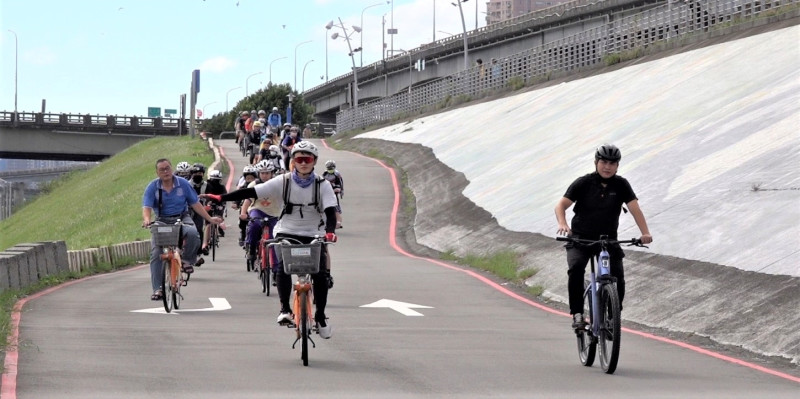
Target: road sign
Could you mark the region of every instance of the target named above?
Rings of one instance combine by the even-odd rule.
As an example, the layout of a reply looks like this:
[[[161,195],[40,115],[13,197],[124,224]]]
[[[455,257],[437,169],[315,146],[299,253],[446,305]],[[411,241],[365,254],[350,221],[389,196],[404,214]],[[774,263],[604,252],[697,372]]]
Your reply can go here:
[[[387,33],[391,35],[399,33],[397,28],[389,28],[388,30],[387,28]]]
[[[411,309],[413,308],[433,308],[428,306],[414,304],[397,301],[386,299],[382,299],[370,304],[359,306],[365,308],[389,308],[398,312],[406,316],[424,316],[424,315]]]
[[[177,114],[177,110],[175,109],[164,109],[164,113],[166,114],[170,114],[174,115]]]
[[[159,107],[148,107],[148,117],[160,117],[161,115],[161,108]]]

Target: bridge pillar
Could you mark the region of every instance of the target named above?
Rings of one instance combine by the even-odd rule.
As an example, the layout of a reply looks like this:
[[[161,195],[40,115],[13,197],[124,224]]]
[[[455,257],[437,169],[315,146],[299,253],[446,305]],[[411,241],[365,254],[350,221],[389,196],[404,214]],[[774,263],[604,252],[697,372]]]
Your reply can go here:
[[[132,116],[130,119],[130,124],[131,128],[138,128],[139,126],[139,118],[136,116]]]
[[[159,117],[154,119],[154,127],[157,128],[162,128],[163,126],[163,118]]]
[[[115,126],[116,122],[116,117],[112,115],[108,115],[110,116],[107,116],[107,126],[110,128]]]
[[[87,114],[88,115],[83,115],[83,126],[90,126],[92,125],[91,120],[91,115]]]
[[[44,114],[42,113],[36,113],[35,116],[35,122],[38,124],[43,124],[44,122]]]
[[[59,124],[62,125],[66,125],[68,122],[68,115],[66,114],[60,114],[59,117]]]

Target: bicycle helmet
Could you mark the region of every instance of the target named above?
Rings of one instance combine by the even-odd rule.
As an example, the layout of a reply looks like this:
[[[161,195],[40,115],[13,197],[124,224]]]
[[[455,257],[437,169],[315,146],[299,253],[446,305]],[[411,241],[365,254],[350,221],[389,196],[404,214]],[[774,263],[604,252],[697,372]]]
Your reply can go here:
[[[255,166],[258,168],[259,173],[265,172],[274,173],[275,169],[274,165],[268,161],[265,160],[260,162]]]
[[[595,157],[595,162],[601,159],[612,162],[618,162],[621,158],[621,151],[615,146],[611,144],[604,144],[596,148]]]
[[[259,117],[261,115],[266,115],[266,112],[263,110],[259,110],[258,113]]]
[[[262,122],[258,121],[255,121],[253,124],[253,128],[259,128],[259,129],[263,126]]]
[[[209,173],[209,180],[220,180],[222,177],[222,175],[220,171],[218,170],[210,170]]]
[[[295,153],[300,152],[308,153],[312,155],[315,159],[318,158],[318,150],[316,146],[312,143],[308,141],[301,141],[293,146],[291,152],[290,156],[293,157]]]
[[[274,112],[278,112],[278,107],[273,107],[272,110]]]
[[[250,176],[257,177],[257,171],[253,166],[249,165],[244,167],[243,176],[252,175]]]
[[[278,154],[279,152],[279,147],[276,145],[271,145],[268,149],[271,154],[272,155],[274,156]]]
[[[206,169],[204,165],[201,163],[196,163],[192,166],[191,171],[192,174],[197,173],[205,173]]]
[[[191,169],[191,167],[189,163],[184,161],[179,163],[178,163],[176,167],[176,172],[179,173],[190,173]]]
[[[325,164],[326,169],[335,169],[336,167],[335,161],[331,160],[327,160]]]
[[[250,114],[246,111],[241,111],[240,116],[249,116]]]

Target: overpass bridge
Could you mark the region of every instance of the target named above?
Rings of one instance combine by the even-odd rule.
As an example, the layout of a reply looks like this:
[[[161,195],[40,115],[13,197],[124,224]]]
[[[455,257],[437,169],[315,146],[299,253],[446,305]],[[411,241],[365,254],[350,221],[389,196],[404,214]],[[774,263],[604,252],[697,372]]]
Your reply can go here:
[[[634,58],[647,53],[689,44],[704,38],[729,34],[749,27],[767,24],[800,16],[800,0],[579,0],[515,18],[504,23],[468,32],[466,37],[471,66],[464,68],[464,35],[449,37],[356,70],[303,93],[304,100],[316,107],[315,116],[318,120],[337,124],[336,130],[342,132],[460,103],[511,87],[516,88],[549,80],[553,77],[599,67]],[[353,87],[357,76],[358,104],[354,105]],[[422,70],[415,70],[413,65],[423,59],[426,67]],[[479,57],[485,62],[483,71],[473,64]],[[497,65],[487,65],[491,58],[498,58]]]
[[[388,58],[356,69],[358,89],[357,99],[360,104],[406,92],[415,87],[473,68],[477,59],[481,59],[487,68],[492,58],[503,58],[527,49],[570,36],[601,25],[613,18],[619,18],[637,13],[661,4],[666,4],[668,0],[576,0],[514,18],[500,23],[486,26],[466,33],[469,67],[464,66],[464,34],[453,35],[398,54],[390,54]],[[354,73],[348,73],[303,92],[304,100],[316,108],[315,118],[323,122],[334,123],[338,111],[353,108],[353,97]],[[424,69],[414,68],[424,60]]]
[[[84,161],[99,161],[121,151],[137,142],[151,137],[165,135],[172,136],[184,134],[188,131],[187,121],[179,118],[165,118],[63,114],[23,112],[19,113],[4,111],[0,113],[0,158]]]

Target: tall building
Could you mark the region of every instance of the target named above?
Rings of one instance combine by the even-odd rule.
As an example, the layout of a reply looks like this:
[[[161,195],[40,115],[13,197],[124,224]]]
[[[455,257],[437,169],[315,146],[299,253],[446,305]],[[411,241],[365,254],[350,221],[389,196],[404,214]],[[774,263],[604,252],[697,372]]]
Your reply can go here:
[[[487,3],[486,21],[487,25],[504,21],[516,17],[533,12],[571,1],[573,0],[489,0]]]

